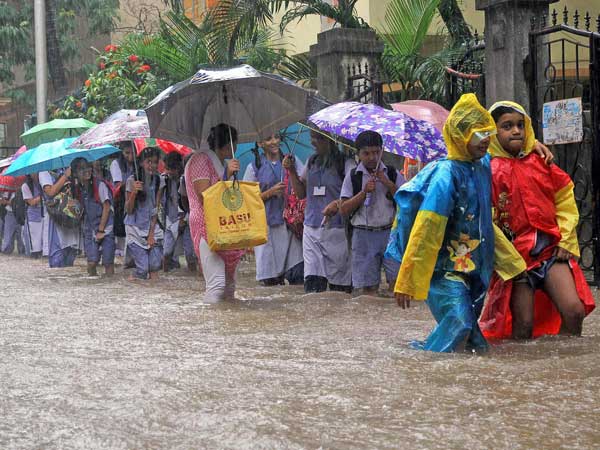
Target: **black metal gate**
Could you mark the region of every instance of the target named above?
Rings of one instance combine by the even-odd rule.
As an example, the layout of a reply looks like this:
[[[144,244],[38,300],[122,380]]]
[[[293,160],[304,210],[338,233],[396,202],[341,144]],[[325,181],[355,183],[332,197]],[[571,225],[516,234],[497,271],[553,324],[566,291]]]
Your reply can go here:
[[[558,165],[570,175],[575,185],[575,194],[580,216],[580,221],[577,229],[581,255],[580,263],[590,282],[596,285],[600,283],[600,109],[600,14],[596,22],[597,31],[590,29],[592,19],[588,12],[583,19],[576,10],[569,25],[569,14],[565,6],[562,16],[562,23],[557,22],[557,11],[553,11],[549,24],[546,16],[537,21],[532,19],[532,28],[529,34],[529,56],[525,66],[529,82],[531,116],[537,136],[542,140],[543,105],[547,102],[577,97],[581,98],[583,109],[583,138],[580,142],[551,146]],[[581,17],[584,22],[583,29],[579,28]]]

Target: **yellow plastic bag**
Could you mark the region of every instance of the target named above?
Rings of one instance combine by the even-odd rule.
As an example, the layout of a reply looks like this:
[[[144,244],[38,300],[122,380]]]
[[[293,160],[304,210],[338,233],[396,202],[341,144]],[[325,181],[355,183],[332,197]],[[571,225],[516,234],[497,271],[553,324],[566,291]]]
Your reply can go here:
[[[266,243],[268,234],[265,206],[261,198],[259,184],[255,182],[223,181],[215,184],[203,192],[204,210],[207,238],[207,242],[211,251],[238,250],[254,247]]]

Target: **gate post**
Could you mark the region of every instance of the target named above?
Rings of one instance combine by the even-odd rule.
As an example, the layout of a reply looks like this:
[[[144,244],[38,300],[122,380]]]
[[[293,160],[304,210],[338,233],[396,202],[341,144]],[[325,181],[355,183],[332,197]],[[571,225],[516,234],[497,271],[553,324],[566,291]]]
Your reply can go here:
[[[594,267],[594,280],[597,286],[600,286],[600,33],[592,33],[590,36],[590,92],[591,114],[592,140],[592,166],[591,170],[592,178],[592,202]]]
[[[485,60],[486,102],[489,106],[499,100],[514,100],[528,108],[530,103],[528,86],[524,69],[524,64],[529,52],[529,31],[531,27],[531,21],[548,15],[548,5],[559,0],[476,0],[476,10],[485,10]]]
[[[379,40],[375,31],[368,29],[356,29],[334,28],[317,35],[317,43],[310,46],[310,58],[314,60],[317,66],[317,89],[320,94],[330,101],[335,103],[346,100],[348,67],[354,64],[368,65],[372,74],[376,74],[373,68],[377,66],[383,51],[384,44]]]

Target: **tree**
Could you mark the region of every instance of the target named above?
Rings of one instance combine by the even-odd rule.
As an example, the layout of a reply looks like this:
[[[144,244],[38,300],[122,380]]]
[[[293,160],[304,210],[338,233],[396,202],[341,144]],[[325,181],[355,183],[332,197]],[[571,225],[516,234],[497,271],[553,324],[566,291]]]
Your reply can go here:
[[[114,45],[107,45],[105,51],[97,58],[98,70],[89,76],[80,90],[76,93],[67,97],[63,104],[52,112],[52,118],[75,118],[82,117],[97,123],[101,122],[109,115],[121,109],[142,109],[167,85],[167,81],[163,78],[156,76],[151,66],[137,55],[131,54],[123,59],[118,47]]]
[[[421,51],[428,31],[435,16],[441,0],[392,0],[386,12],[385,19],[385,25],[382,35],[385,45],[383,64],[387,77],[402,86],[401,100],[425,97],[441,103],[445,92],[445,69],[449,59],[463,51],[459,49],[449,48],[430,56],[422,56]]]
[[[114,27],[119,4],[117,0],[46,0],[47,26],[46,34],[47,42],[47,52],[50,80],[58,93],[63,93],[66,88],[66,79],[65,74],[69,65],[79,54],[78,42],[82,39],[80,23],[82,20],[90,36],[109,33]],[[23,92],[14,86],[15,79],[14,68],[19,66],[25,68],[25,81],[33,80],[35,64],[33,38],[33,10],[31,0],[20,4],[4,2],[0,2],[0,81],[8,87],[8,95],[23,98]]]
[[[454,44],[455,45],[459,45],[470,41],[473,37],[469,27],[465,20],[461,10],[456,0],[441,0],[441,1],[438,7],[438,11],[445,25]]]
[[[240,24],[248,17],[247,10],[229,11],[215,9],[207,14],[199,25],[180,13],[169,12],[161,20],[161,31],[155,35],[137,34],[130,34],[121,43],[119,52],[124,55],[133,53],[142,57],[174,83],[192,76],[201,66],[223,67],[245,62],[260,70],[273,71],[284,57],[284,53],[279,46],[274,32],[267,27],[259,24],[253,29]],[[228,2],[229,7],[236,8],[234,2]]]
[[[280,23],[280,29],[282,33],[287,26],[294,21],[298,21],[310,15],[319,15],[330,19],[334,21],[334,25],[338,24],[341,28],[370,28],[364,19],[356,15],[356,4],[359,0],[339,0],[335,6],[322,0],[302,0],[298,1],[288,0],[272,0],[271,5],[272,10],[277,11],[283,7],[287,9]],[[290,9],[290,5],[293,5]]]

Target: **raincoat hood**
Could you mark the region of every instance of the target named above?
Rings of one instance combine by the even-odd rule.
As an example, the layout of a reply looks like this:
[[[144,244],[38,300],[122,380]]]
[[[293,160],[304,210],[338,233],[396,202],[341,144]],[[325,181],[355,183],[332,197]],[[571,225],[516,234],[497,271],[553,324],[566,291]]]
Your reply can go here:
[[[480,104],[474,94],[464,94],[452,108],[443,128],[443,135],[448,151],[447,159],[451,160],[468,161],[474,160],[466,147],[475,132],[485,133],[484,134],[496,132],[496,125],[490,113],[484,108]]]
[[[525,124],[525,136],[524,147],[517,157],[524,157],[531,153],[536,140],[534,131],[532,125],[531,119],[522,106],[514,102],[508,101],[500,101],[493,104],[489,110],[490,114],[496,109],[500,107],[507,107],[523,115]],[[495,157],[514,158],[514,156],[507,152],[500,144],[495,134],[491,140],[489,150],[490,156]]]

